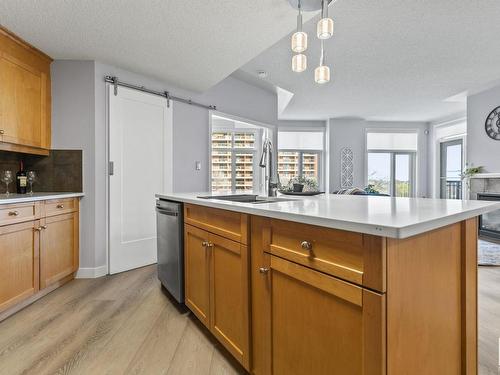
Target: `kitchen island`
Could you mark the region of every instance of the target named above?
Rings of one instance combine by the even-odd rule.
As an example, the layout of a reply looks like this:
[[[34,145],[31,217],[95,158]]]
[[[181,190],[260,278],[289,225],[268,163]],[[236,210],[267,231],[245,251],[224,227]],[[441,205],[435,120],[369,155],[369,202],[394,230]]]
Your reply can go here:
[[[184,202],[185,284],[186,304],[200,320],[249,372],[259,374],[477,374],[477,216],[500,207],[499,203],[472,201],[332,195],[272,202],[247,203],[201,198],[207,194],[158,194],[157,198]]]

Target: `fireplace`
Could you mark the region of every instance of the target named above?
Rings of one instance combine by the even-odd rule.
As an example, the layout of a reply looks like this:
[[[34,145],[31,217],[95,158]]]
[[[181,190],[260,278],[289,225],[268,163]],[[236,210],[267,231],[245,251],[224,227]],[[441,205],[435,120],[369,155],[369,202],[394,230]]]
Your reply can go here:
[[[479,219],[479,235],[497,239],[500,239],[500,210],[496,210],[482,215],[481,215]],[[477,199],[479,200],[500,201],[500,193],[477,193]]]

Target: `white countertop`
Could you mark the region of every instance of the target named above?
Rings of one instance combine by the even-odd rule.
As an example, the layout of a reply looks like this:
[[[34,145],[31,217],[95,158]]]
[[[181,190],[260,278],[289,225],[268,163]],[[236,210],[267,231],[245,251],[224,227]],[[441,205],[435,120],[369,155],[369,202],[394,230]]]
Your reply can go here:
[[[294,201],[254,204],[233,202],[211,199],[204,199],[196,197],[210,195],[210,193],[167,193],[155,195],[158,198],[188,203],[274,218],[339,229],[396,238],[405,238],[483,214],[500,208],[500,202],[469,200],[451,200],[416,198],[399,198],[379,196],[362,196],[325,194],[313,197],[290,197]],[[289,196],[280,196],[284,198]]]
[[[59,199],[75,197],[83,197],[85,193],[67,192],[36,192],[32,194],[16,194],[12,193],[8,195],[0,194],[0,205],[4,204],[8,204],[28,202],[44,200],[51,199]]]

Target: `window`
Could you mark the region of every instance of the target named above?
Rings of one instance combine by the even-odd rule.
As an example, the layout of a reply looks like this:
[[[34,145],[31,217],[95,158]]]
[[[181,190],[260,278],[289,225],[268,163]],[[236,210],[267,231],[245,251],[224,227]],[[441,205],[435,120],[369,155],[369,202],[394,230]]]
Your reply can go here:
[[[321,163],[323,158],[324,146],[324,132],[312,130],[306,131],[288,131],[284,130],[278,132],[278,172],[280,179],[281,185],[287,185],[292,178],[297,177],[302,177],[312,179],[317,183],[319,188],[323,186]]]
[[[210,183],[212,192],[225,193],[241,193],[259,191],[262,171],[258,166],[258,157],[257,153],[260,152],[263,134],[266,132],[266,129],[251,124],[233,120],[228,118],[212,115],[211,152],[211,172]]]
[[[373,189],[381,193],[399,197],[409,197],[415,195],[415,164],[417,148],[417,134],[415,131],[411,132],[387,132],[381,131],[375,132],[367,131],[367,183],[373,187]]]

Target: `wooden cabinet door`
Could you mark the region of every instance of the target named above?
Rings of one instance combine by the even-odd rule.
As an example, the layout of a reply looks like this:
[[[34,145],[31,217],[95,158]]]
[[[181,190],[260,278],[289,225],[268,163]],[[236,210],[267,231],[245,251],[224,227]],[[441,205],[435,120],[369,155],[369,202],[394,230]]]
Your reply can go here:
[[[77,271],[79,262],[79,219],[78,212],[67,214],[44,218],[41,222],[41,226],[40,253],[40,288],[44,288],[63,279]]]
[[[354,285],[325,274],[274,256],[268,256],[269,264],[264,267],[262,277],[269,277],[270,286],[268,296],[270,301],[268,314],[270,321],[269,339],[272,349],[271,368],[268,372],[276,375],[312,374],[319,375],[362,375],[381,375],[385,373],[385,360],[384,355],[385,341],[384,296],[376,294]]]
[[[210,279],[208,237],[208,232],[186,224],[184,228],[184,239],[185,243],[184,250],[185,274],[185,303],[198,318],[206,327],[210,327]]]
[[[0,50],[0,81],[2,85],[0,92],[0,128],[2,135],[2,141],[4,142],[39,148],[49,148],[47,137],[47,109],[47,91],[48,79],[47,74]]]
[[[245,368],[249,370],[249,290],[248,257],[247,246],[214,234],[209,234],[210,250],[211,274],[211,321],[210,328],[212,332],[218,339],[239,361]]]
[[[39,227],[39,221],[24,222],[26,223],[14,224],[0,227],[0,312],[34,294],[39,290],[39,236],[35,228]]]

